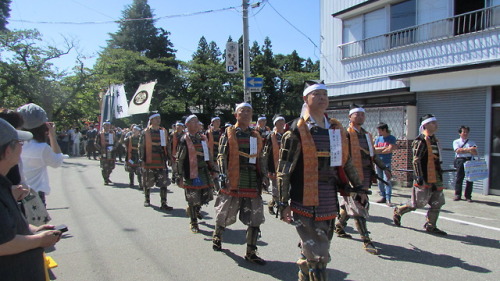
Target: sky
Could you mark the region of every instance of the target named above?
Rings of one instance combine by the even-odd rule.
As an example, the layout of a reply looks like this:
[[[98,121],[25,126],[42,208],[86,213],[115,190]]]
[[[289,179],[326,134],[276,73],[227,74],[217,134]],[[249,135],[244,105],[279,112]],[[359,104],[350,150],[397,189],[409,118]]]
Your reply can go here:
[[[52,61],[59,70],[70,70],[75,64],[75,59],[78,53],[86,56],[85,63],[87,67],[92,67],[100,51],[106,46],[109,34],[118,31],[118,24],[111,21],[119,20],[126,6],[132,4],[133,0],[12,0],[10,7],[11,9],[8,28],[12,30],[21,29],[37,29],[43,35],[43,44],[54,45],[62,49],[65,38],[75,41],[77,46],[70,54],[56,60]],[[189,61],[197,48],[200,39],[203,35],[208,42],[215,41],[222,52],[230,35],[235,41],[243,34],[242,11],[242,0],[149,0],[148,2],[156,18],[160,18],[154,26],[163,28],[171,33],[169,37],[176,50],[176,57],[183,61]],[[319,0],[261,0],[260,7],[249,8],[249,34],[250,46],[255,40],[262,46],[266,36],[270,37],[274,54],[289,54],[295,49],[302,58],[310,58],[314,61],[320,58],[319,41],[320,37]],[[249,0],[250,5],[260,1]]]

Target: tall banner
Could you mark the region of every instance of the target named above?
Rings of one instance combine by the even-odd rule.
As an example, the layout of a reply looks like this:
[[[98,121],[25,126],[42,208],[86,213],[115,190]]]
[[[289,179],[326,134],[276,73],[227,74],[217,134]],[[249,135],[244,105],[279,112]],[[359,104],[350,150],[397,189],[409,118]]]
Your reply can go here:
[[[146,83],[139,86],[137,90],[129,104],[128,113],[129,115],[144,113],[149,113],[149,109],[151,101],[154,88],[156,84],[156,80],[152,82]]]
[[[128,105],[123,83],[118,85],[112,85],[112,89],[114,98],[114,117],[118,119],[130,116],[128,112]]]

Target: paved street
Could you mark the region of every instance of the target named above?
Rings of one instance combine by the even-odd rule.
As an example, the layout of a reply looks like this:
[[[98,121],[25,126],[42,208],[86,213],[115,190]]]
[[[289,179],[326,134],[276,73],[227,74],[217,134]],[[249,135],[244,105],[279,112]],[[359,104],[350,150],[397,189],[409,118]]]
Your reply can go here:
[[[111,176],[114,186],[104,186],[98,161],[81,158],[66,159],[62,168],[48,170],[53,193],[47,196],[48,209],[53,219],[52,224],[67,224],[69,230],[50,254],[60,266],[52,270],[59,281],[161,280],[296,280],[297,269],[295,262],[299,255],[298,238],[295,229],[266,213],[266,223],[261,227],[262,236],[258,243],[260,255],[269,262],[264,266],[250,264],[243,259],[245,252],[245,226],[238,222],[225,231],[223,241],[224,252],[213,252],[211,245],[211,236],[214,226],[213,202],[202,209],[205,218],[200,225],[200,233],[192,234],[189,229],[189,220],[186,216],[183,190],[174,185],[169,186],[168,203],[175,208],[170,212],[161,211],[158,207],[160,202],[159,189],[154,189],[151,198],[153,207],[143,208],[143,195],[140,190],[128,188],[128,177],[122,165],[118,164]],[[376,245],[380,250],[380,256],[370,255],[363,250],[359,235],[353,230],[354,222],[349,220],[347,231],[353,234],[354,239],[348,240],[334,237],[331,250],[332,261],[329,265],[330,280],[500,280],[500,197],[473,194],[474,203],[452,202],[452,191],[445,191],[447,203],[443,208],[438,226],[449,233],[445,238],[427,234],[422,228],[425,221],[425,209],[403,216],[401,229],[392,225],[392,209],[383,204],[372,203],[368,227]],[[404,203],[409,197],[409,189],[397,189],[392,203]],[[269,200],[271,196],[264,194],[264,200]],[[377,200],[379,196],[373,195],[371,200]]]

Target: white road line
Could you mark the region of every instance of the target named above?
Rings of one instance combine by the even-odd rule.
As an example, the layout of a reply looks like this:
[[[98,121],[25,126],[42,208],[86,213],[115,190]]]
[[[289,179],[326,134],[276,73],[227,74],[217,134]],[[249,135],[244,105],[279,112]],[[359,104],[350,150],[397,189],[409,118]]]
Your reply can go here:
[[[457,219],[449,218],[441,215],[440,214],[439,219],[442,219],[459,223],[468,225],[475,226],[500,232],[500,228],[494,227],[489,226],[476,223],[469,222]],[[391,208],[393,207],[390,207],[385,204],[370,202],[370,204],[386,207]],[[427,213],[426,212],[414,211],[411,213],[415,213],[421,215],[426,216]]]
[[[439,219],[442,219],[455,222],[464,224],[469,225],[475,226],[487,229],[498,231],[500,232],[500,228],[493,227],[485,225],[469,222],[457,219],[449,218],[441,215],[440,214]],[[425,216],[427,213],[416,211],[413,212]]]

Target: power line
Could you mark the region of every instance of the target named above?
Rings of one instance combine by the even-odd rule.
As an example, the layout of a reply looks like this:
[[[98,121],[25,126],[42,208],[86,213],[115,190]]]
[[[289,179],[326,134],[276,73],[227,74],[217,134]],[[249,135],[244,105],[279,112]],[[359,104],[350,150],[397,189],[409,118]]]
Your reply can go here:
[[[319,50],[320,55],[331,68],[333,69],[333,67],[332,65],[326,56],[324,56],[320,49],[316,44],[310,37],[300,30],[282,15],[276,10],[270,2],[269,0],[264,0],[277,14],[291,26],[297,31],[305,37],[312,43],[315,48],[315,49]],[[319,59],[317,56],[316,57]]]
[[[43,21],[18,20],[14,19],[9,19],[9,21],[16,22],[28,23],[39,24],[56,24],[79,25],[102,24],[119,23],[133,21],[154,21],[166,19],[185,17],[194,16],[202,14],[206,14],[226,11],[229,10],[236,10],[242,6],[232,6],[234,7],[220,8],[222,9],[209,10],[197,12],[181,14],[165,16],[153,18],[148,18],[126,19],[106,21],[99,21],[77,22],[66,22],[68,21],[63,22]]]
[[[266,1],[273,10],[284,20],[297,31],[308,39],[315,47],[319,49],[318,47],[312,39],[307,35],[299,29],[294,25],[287,19],[276,10],[270,2],[271,1]]]

